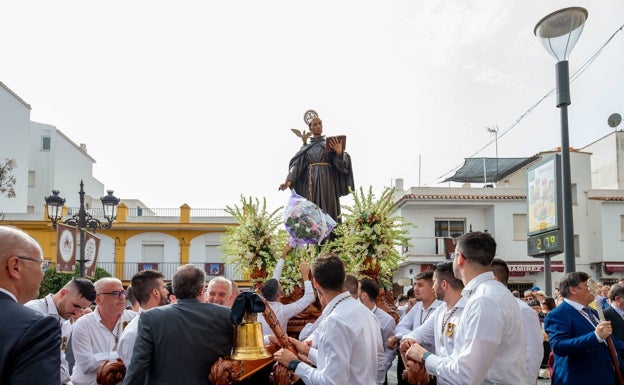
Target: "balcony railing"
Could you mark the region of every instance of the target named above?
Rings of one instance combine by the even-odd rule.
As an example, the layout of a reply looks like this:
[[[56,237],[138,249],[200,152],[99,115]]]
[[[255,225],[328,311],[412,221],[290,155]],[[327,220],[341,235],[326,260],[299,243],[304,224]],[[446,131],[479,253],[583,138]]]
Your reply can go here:
[[[409,242],[411,245],[403,250],[404,254],[409,257],[432,256],[445,256],[448,258],[454,250],[453,238],[445,237],[412,237]]]
[[[143,269],[151,267],[149,265],[157,266],[157,270],[161,272],[165,275],[165,280],[171,280],[173,275],[181,264],[176,262],[143,262],[139,263],[135,262],[125,262],[121,263],[113,262],[97,262],[97,267],[101,268],[105,270],[114,277],[121,279],[123,281],[129,281],[134,274],[138,272],[141,266]],[[235,264],[224,264],[223,274],[219,274],[219,275],[234,281],[238,281],[246,279],[235,268]],[[218,275],[211,274],[210,269],[206,269],[206,264],[212,264],[209,262],[190,262],[194,265],[206,270],[207,281]],[[123,268],[123,276],[117,276],[117,270]]]
[[[146,208],[136,207],[134,208],[128,208],[128,217],[180,217],[180,208]],[[190,217],[223,217],[230,216],[223,208],[197,208],[190,210]],[[103,217],[103,208],[99,207],[85,209],[87,212],[96,217]],[[68,215],[78,214],[79,208],[75,207],[68,207]]]

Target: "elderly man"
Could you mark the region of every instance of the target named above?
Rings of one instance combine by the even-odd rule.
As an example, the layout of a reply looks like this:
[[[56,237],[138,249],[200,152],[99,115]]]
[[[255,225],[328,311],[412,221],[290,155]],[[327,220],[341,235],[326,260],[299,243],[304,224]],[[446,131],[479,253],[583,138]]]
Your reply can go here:
[[[223,277],[215,277],[209,281],[206,296],[207,302],[221,305],[231,307],[234,301],[235,297],[233,293],[233,286],[232,282],[228,279]]]
[[[131,280],[131,285],[135,297],[139,305],[139,312],[143,312],[152,308],[168,304],[168,292],[163,281],[164,276],[161,272],[152,270],[144,270],[134,274]],[[139,317],[135,317],[125,328],[119,341],[118,354],[121,359],[124,363],[127,370],[130,365],[134,346],[136,340],[138,329],[138,321]]]
[[[70,383],[70,377],[69,366],[65,354],[67,346],[72,330],[72,324],[69,319],[82,313],[84,309],[89,307],[91,303],[96,297],[96,292],[93,284],[90,280],[82,278],[73,278],[60,290],[54,294],[48,294],[45,298],[30,301],[24,305],[43,314],[52,316],[59,322],[62,332],[62,342],[60,347],[61,367],[61,381],[64,385]]]
[[[588,286],[589,274],[582,272],[571,272],[564,275],[559,287],[563,302],[548,313],[544,322],[544,328],[549,337],[550,346],[554,356],[553,374],[551,380],[553,385],[570,385],[591,384],[612,385],[616,384],[616,376],[610,354],[605,340],[611,336],[612,332],[611,321],[599,322],[597,313],[593,309],[589,308],[589,304],[594,301],[594,296]]]
[[[74,385],[96,385],[96,376],[98,368],[107,360],[114,360],[118,358],[117,349],[120,337],[125,327],[136,315],[134,311],[126,310],[126,293],[119,278],[105,277],[95,282],[96,296],[96,310],[92,313],[84,315],[75,322],[72,337],[72,345],[75,361],[75,365],[71,378]]]
[[[22,305],[38,295],[40,283],[44,275],[42,268],[48,265],[42,256],[42,249],[34,239],[24,232],[16,228],[0,225],[0,309],[0,360],[0,384],[29,384],[56,385],[60,384],[60,362],[59,347],[61,343],[61,331],[58,321],[52,317],[48,317]]]
[[[233,335],[233,328],[230,318],[230,311],[225,307],[209,303],[203,303],[206,276],[204,270],[188,263],[179,268],[172,278],[173,289],[178,301],[174,304],[157,307],[141,313],[138,326],[138,333],[131,362],[124,381],[124,385],[209,384],[209,375],[212,364],[220,358],[231,355]]]

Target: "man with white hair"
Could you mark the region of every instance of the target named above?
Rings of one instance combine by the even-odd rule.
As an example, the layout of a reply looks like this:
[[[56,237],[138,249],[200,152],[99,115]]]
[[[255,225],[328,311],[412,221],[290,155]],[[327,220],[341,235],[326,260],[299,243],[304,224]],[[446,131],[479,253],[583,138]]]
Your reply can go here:
[[[221,305],[231,307],[234,301],[235,297],[233,294],[233,287],[232,283],[229,279],[219,276],[215,277],[209,281],[206,294],[206,299],[208,303],[212,303]]]

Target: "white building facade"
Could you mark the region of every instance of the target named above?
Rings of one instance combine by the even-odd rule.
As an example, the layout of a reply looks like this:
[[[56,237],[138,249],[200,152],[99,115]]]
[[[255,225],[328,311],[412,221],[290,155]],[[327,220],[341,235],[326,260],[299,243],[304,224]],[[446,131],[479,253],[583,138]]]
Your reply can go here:
[[[511,270],[510,287],[521,290],[536,286],[553,293],[564,271],[563,254],[556,255],[551,258],[551,277],[553,287],[546,289],[543,259],[529,256],[527,252],[527,170],[529,164],[497,181],[497,186],[492,188],[472,187],[466,184],[462,187],[413,187],[404,191],[400,189],[402,181],[396,183],[396,213],[416,226],[410,229],[411,245],[403,250],[406,260],[395,275],[395,282],[400,278],[414,278],[419,272],[431,269],[435,263],[452,259],[454,249],[453,238],[469,231],[486,231],[491,233],[497,241],[497,256],[507,262]],[[624,258],[621,252],[624,240],[624,190],[603,188],[599,190],[592,189],[594,174],[592,148],[588,147],[581,151],[572,150],[570,154],[574,229],[575,260],[576,270],[588,272],[595,280],[610,284],[624,275]],[[614,146],[614,140],[608,136],[591,145],[600,148],[600,152],[619,152],[618,158],[622,160],[624,153],[621,146]],[[539,153],[539,159],[558,153],[558,151]],[[610,168],[611,175],[618,175],[620,166]],[[606,161],[595,164],[605,167]],[[608,187],[618,186],[609,183]]]

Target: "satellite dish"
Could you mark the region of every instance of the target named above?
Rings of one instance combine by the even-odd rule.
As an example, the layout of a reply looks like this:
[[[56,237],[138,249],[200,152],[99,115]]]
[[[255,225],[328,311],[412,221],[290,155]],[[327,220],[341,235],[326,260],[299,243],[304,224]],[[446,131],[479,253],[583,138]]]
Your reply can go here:
[[[617,113],[614,113],[610,115],[608,119],[608,123],[611,128],[615,128],[620,124],[622,119],[621,115]]]

